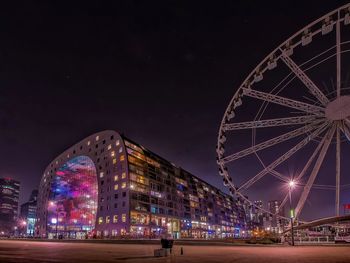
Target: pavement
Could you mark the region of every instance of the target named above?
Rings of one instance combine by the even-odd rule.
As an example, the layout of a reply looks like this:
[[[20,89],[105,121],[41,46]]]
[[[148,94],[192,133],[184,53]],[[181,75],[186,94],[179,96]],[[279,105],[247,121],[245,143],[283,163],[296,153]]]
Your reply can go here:
[[[17,263],[52,262],[78,263],[113,262],[138,262],[142,263],[155,262],[188,263],[225,262],[246,263],[251,262],[272,263],[277,263],[281,262],[286,263],[296,262],[301,263],[307,262],[314,263],[350,263],[350,246],[298,246],[294,247],[286,246],[197,246],[193,245],[189,246],[174,246],[173,255],[165,258],[157,258],[153,257],[153,251],[161,246],[159,245],[133,244],[80,243],[72,242],[60,242],[0,240],[0,263]],[[183,247],[184,255],[179,254],[181,247]]]

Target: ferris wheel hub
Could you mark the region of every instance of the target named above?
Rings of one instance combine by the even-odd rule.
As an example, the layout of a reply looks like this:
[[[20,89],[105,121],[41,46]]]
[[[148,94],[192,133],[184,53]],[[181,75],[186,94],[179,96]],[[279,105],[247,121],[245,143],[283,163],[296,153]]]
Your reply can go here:
[[[325,111],[326,118],[332,121],[339,120],[343,120],[348,117],[350,116],[350,96],[340,96],[328,104]]]

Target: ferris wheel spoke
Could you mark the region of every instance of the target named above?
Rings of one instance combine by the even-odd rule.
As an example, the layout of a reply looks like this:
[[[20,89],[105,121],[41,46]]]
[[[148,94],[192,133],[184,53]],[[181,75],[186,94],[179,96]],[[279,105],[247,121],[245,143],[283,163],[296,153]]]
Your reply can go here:
[[[339,216],[340,200],[340,175],[341,171],[340,154],[340,150],[341,145],[340,138],[340,131],[339,124],[337,124],[336,133],[336,216]]]
[[[296,177],[296,181],[299,182],[301,178],[305,175],[310,166],[321,149],[326,139],[326,136],[324,136],[321,141],[318,145],[306,164],[300,174]]]
[[[333,125],[331,129],[329,129],[329,130],[325,136],[326,136],[326,138],[322,146],[322,148],[314,166],[314,167],[306,184],[304,188],[298,203],[295,210],[295,216],[298,217],[303,207],[310,192],[312,186],[314,182],[322,164],[333,137],[336,128],[337,127]]]
[[[315,120],[316,116],[310,115],[306,115],[308,116],[291,117],[287,118],[279,118],[273,119],[259,120],[246,122],[234,123],[229,123],[224,125],[223,127],[225,131],[235,130],[248,129],[257,128],[276,127],[280,126],[293,125],[304,124],[309,123]]]
[[[305,138],[300,142],[288,151],[282,155],[269,165],[262,170],[257,174],[237,189],[237,191],[242,191],[240,190],[246,189],[250,187],[279,165],[283,163],[283,162],[287,160],[294,154],[310,142],[310,141],[323,132],[327,125],[324,124],[311,134]]]
[[[265,101],[270,102],[287,107],[299,110],[304,112],[311,113],[318,116],[324,116],[324,108],[306,103],[290,99],[280,96],[267,93],[255,90],[249,88],[243,88],[243,94],[247,96]]]
[[[336,23],[336,59],[337,75],[336,77],[337,81],[336,85],[337,93],[337,97],[340,97],[341,95],[341,38],[341,34],[340,23],[339,18]],[[339,12],[338,15],[339,17]]]
[[[241,151],[228,156],[223,158],[222,160],[225,164],[226,163],[239,159],[248,155],[256,152],[273,146],[280,143],[291,139],[306,133],[310,132],[316,128],[317,124],[319,124],[319,121],[315,121],[315,123],[310,124],[297,129],[291,131],[276,137],[258,144],[251,147],[245,149]]]
[[[292,59],[283,52],[281,58],[285,64],[289,67],[291,71],[293,71],[295,75],[299,78],[308,89],[312,95],[313,94],[325,107],[329,102],[329,100],[324,94],[316,85],[306,74]]]
[[[277,171],[272,169],[273,170],[269,170],[269,173],[278,179],[282,180],[280,181],[288,182],[290,180],[289,177],[283,175]]]

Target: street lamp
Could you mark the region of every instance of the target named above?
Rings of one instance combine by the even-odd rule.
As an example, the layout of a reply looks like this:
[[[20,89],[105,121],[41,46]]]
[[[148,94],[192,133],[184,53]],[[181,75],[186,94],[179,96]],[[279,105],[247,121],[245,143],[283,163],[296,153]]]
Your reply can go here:
[[[292,190],[295,188],[296,184],[294,180],[292,179],[291,179],[288,184],[289,188],[289,193],[290,209],[290,214],[291,230],[292,246],[294,246],[294,228],[293,224],[294,214],[294,209],[292,207]]]
[[[56,239],[58,239],[58,223],[59,219],[58,208],[58,202],[50,201],[49,204],[50,207],[55,207],[55,210],[56,218],[52,218],[51,221],[52,224],[55,224]]]

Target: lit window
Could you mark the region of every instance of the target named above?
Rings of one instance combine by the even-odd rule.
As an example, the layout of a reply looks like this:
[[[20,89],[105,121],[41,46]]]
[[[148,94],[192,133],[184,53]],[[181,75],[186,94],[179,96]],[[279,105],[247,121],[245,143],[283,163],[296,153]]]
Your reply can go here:
[[[122,214],[122,222],[126,222],[126,214]]]
[[[117,184],[114,185],[114,190],[118,190],[119,185]]]
[[[110,223],[110,216],[106,216],[106,223]]]
[[[119,177],[120,176],[116,175],[114,177],[114,181],[118,181]]]
[[[91,142],[89,140],[87,143],[88,147],[89,146]]]
[[[98,222],[98,224],[103,224],[103,217],[99,217]]]
[[[126,182],[123,182],[121,187],[124,188],[126,188]]]
[[[103,178],[104,174],[103,172],[100,172],[100,178]]]
[[[125,156],[123,155],[120,156],[120,161],[124,161],[125,160]]]
[[[123,150],[121,146],[119,149],[119,153],[122,153]]]
[[[113,218],[113,223],[117,223],[118,221],[118,215],[114,215]]]
[[[115,156],[115,152],[113,150],[111,153],[111,157],[114,157]]]
[[[126,177],[126,173],[124,171],[122,174],[122,179],[125,179]]]
[[[113,162],[114,165],[115,163],[116,165],[117,161],[114,157]]]
[[[118,139],[116,142],[116,146],[119,146],[120,142]]]
[[[99,140],[99,136],[96,136],[95,140],[96,139],[97,142]]]
[[[111,145],[110,143],[108,146],[108,150],[110,150],[112,146]]]

